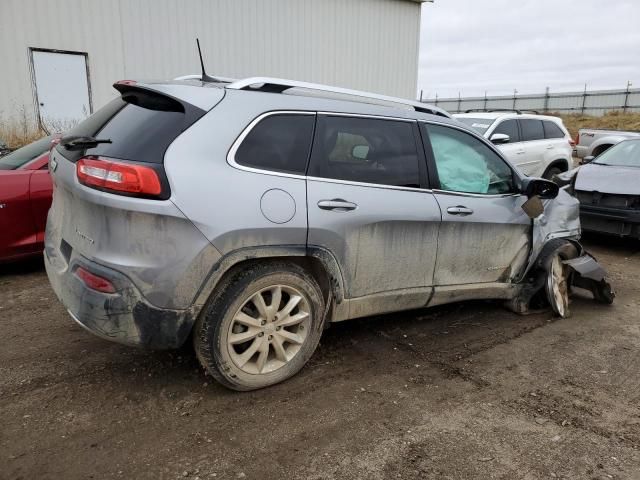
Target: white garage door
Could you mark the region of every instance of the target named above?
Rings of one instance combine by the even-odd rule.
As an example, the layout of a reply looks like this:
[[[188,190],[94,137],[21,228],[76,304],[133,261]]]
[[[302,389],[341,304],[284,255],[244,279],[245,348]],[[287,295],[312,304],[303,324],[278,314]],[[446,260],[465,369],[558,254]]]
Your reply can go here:
[[[86,61],[85,54],[63,53],[33,50],[32,55],[35,79],[35,85],[40,118],[44,126],[50,133],[57,132],[62,132],[69,129],[88,116],[91,112]]]

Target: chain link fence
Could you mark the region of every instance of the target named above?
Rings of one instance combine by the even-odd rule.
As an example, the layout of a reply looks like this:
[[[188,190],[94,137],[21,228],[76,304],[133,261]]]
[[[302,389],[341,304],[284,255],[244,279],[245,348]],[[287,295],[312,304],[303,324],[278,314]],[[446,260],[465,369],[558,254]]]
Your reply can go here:
[[[599,116],[611,111],[632,112],[640,113],[640,89],[627,88],[618,90],[599,90],[578,92],[552,93],[547,89],[545,93],[538,94],[518,95],[516,90],[513,95],[499,96],[440,98],[427,99],[423,101],[442,108],[451,113],[461,113],[470,110],[482,111],[493,110],[513,110],[542,112],[557,112],[565,114],[579,114]]]

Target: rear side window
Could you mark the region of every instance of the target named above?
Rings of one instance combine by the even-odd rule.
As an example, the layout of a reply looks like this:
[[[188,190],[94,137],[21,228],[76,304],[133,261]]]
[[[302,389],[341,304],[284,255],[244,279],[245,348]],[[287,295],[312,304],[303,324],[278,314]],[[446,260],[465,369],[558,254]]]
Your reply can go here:
[[[522,141],[528,141],[541,140],[545,138],[542,120],[526,119],[519,120],[522,131]]]
[[[511,138],[509,143],[520,142],[520,135],[518,125],[516,120],[505,120],[500,123],[496,128],[493,133],[505,134]]]
[[[543,121],[545,136],[546,139],[561,139],[565,137],[565,134],[560,127],[551,121]]]
[[[175,139],[206,112],[196,107],[153,92],[142,91],[124,92],[122,97],[112,101],[67,133],[64,137],[79,136],[92,137],[111,141],[111,143],[102,143],[95,147],[79,151],[69,151],[62,146],[64,139],[57,148],[58,152],[73,161],[88,155],[103,156],[118,159],[152,163],[162,163],[166,149]]]
[[[249,167],[286,173],[301,174],[305,173],[308,158],[311,145],[315,118],[315,114],[276,114],[266,117],[252,128],[237,150],[235,156],[236,163]]]
[[[413,123],[408,122],[357,117],[345,117],[320,115],[318,119],[317,128],[309,172],[309,176],[392,186],[420,187],[419,158]]]

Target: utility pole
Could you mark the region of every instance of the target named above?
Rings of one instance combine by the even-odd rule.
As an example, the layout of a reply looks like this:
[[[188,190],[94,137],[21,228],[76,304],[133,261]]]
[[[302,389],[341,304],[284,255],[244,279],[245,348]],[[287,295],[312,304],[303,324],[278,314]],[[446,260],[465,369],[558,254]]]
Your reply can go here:
[[[628,108],[628,102],[630,91],[631,85],[632,87],[632,82],[628,80],[627,84],[625,96],[625,100],[623,109],[623,113],[626,113]]]
[[[513,104],[513,108],[511,108],[515,111],[516,110],[517,94],[518,93],[517,89],[514,89]]]
[[[586,106],[587,92],[587,84],[585,83],[583,98],[582,103],[581,114],[584,115]]]
[[[549,110],[549,103],[550,91],[550,87],[548,86],[547,85],[545,93],[544,106],[544,112],[548,112]]]
[[[487,111],[487,100],[488,102],[487,95],[487,91],[485,91],[484,98],[484,106],[483,110],[486,111]]]
[[[460,113],[461,111],[461,92],[458,92],[458,105],[457,112]]]

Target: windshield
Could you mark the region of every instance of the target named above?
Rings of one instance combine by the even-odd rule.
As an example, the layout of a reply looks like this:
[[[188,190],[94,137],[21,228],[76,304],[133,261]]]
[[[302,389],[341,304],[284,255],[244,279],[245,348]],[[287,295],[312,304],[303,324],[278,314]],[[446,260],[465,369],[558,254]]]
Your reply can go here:
[[[0,159],[0,170],[14,170],[19,168],[46,152],[49,148],[53,136],[48,136],[21,148],[1,158]]]
[[[640,140],[628,140],[617,144],[598,156],[596,160],[592,163],[603,165],[627,167],[640,167]]]
[[[491,125],[493,124],[494,120],[490,119],[483,118],[463,117],[455,117],[460,121],[472,128],[481,134],[484,135]]]

